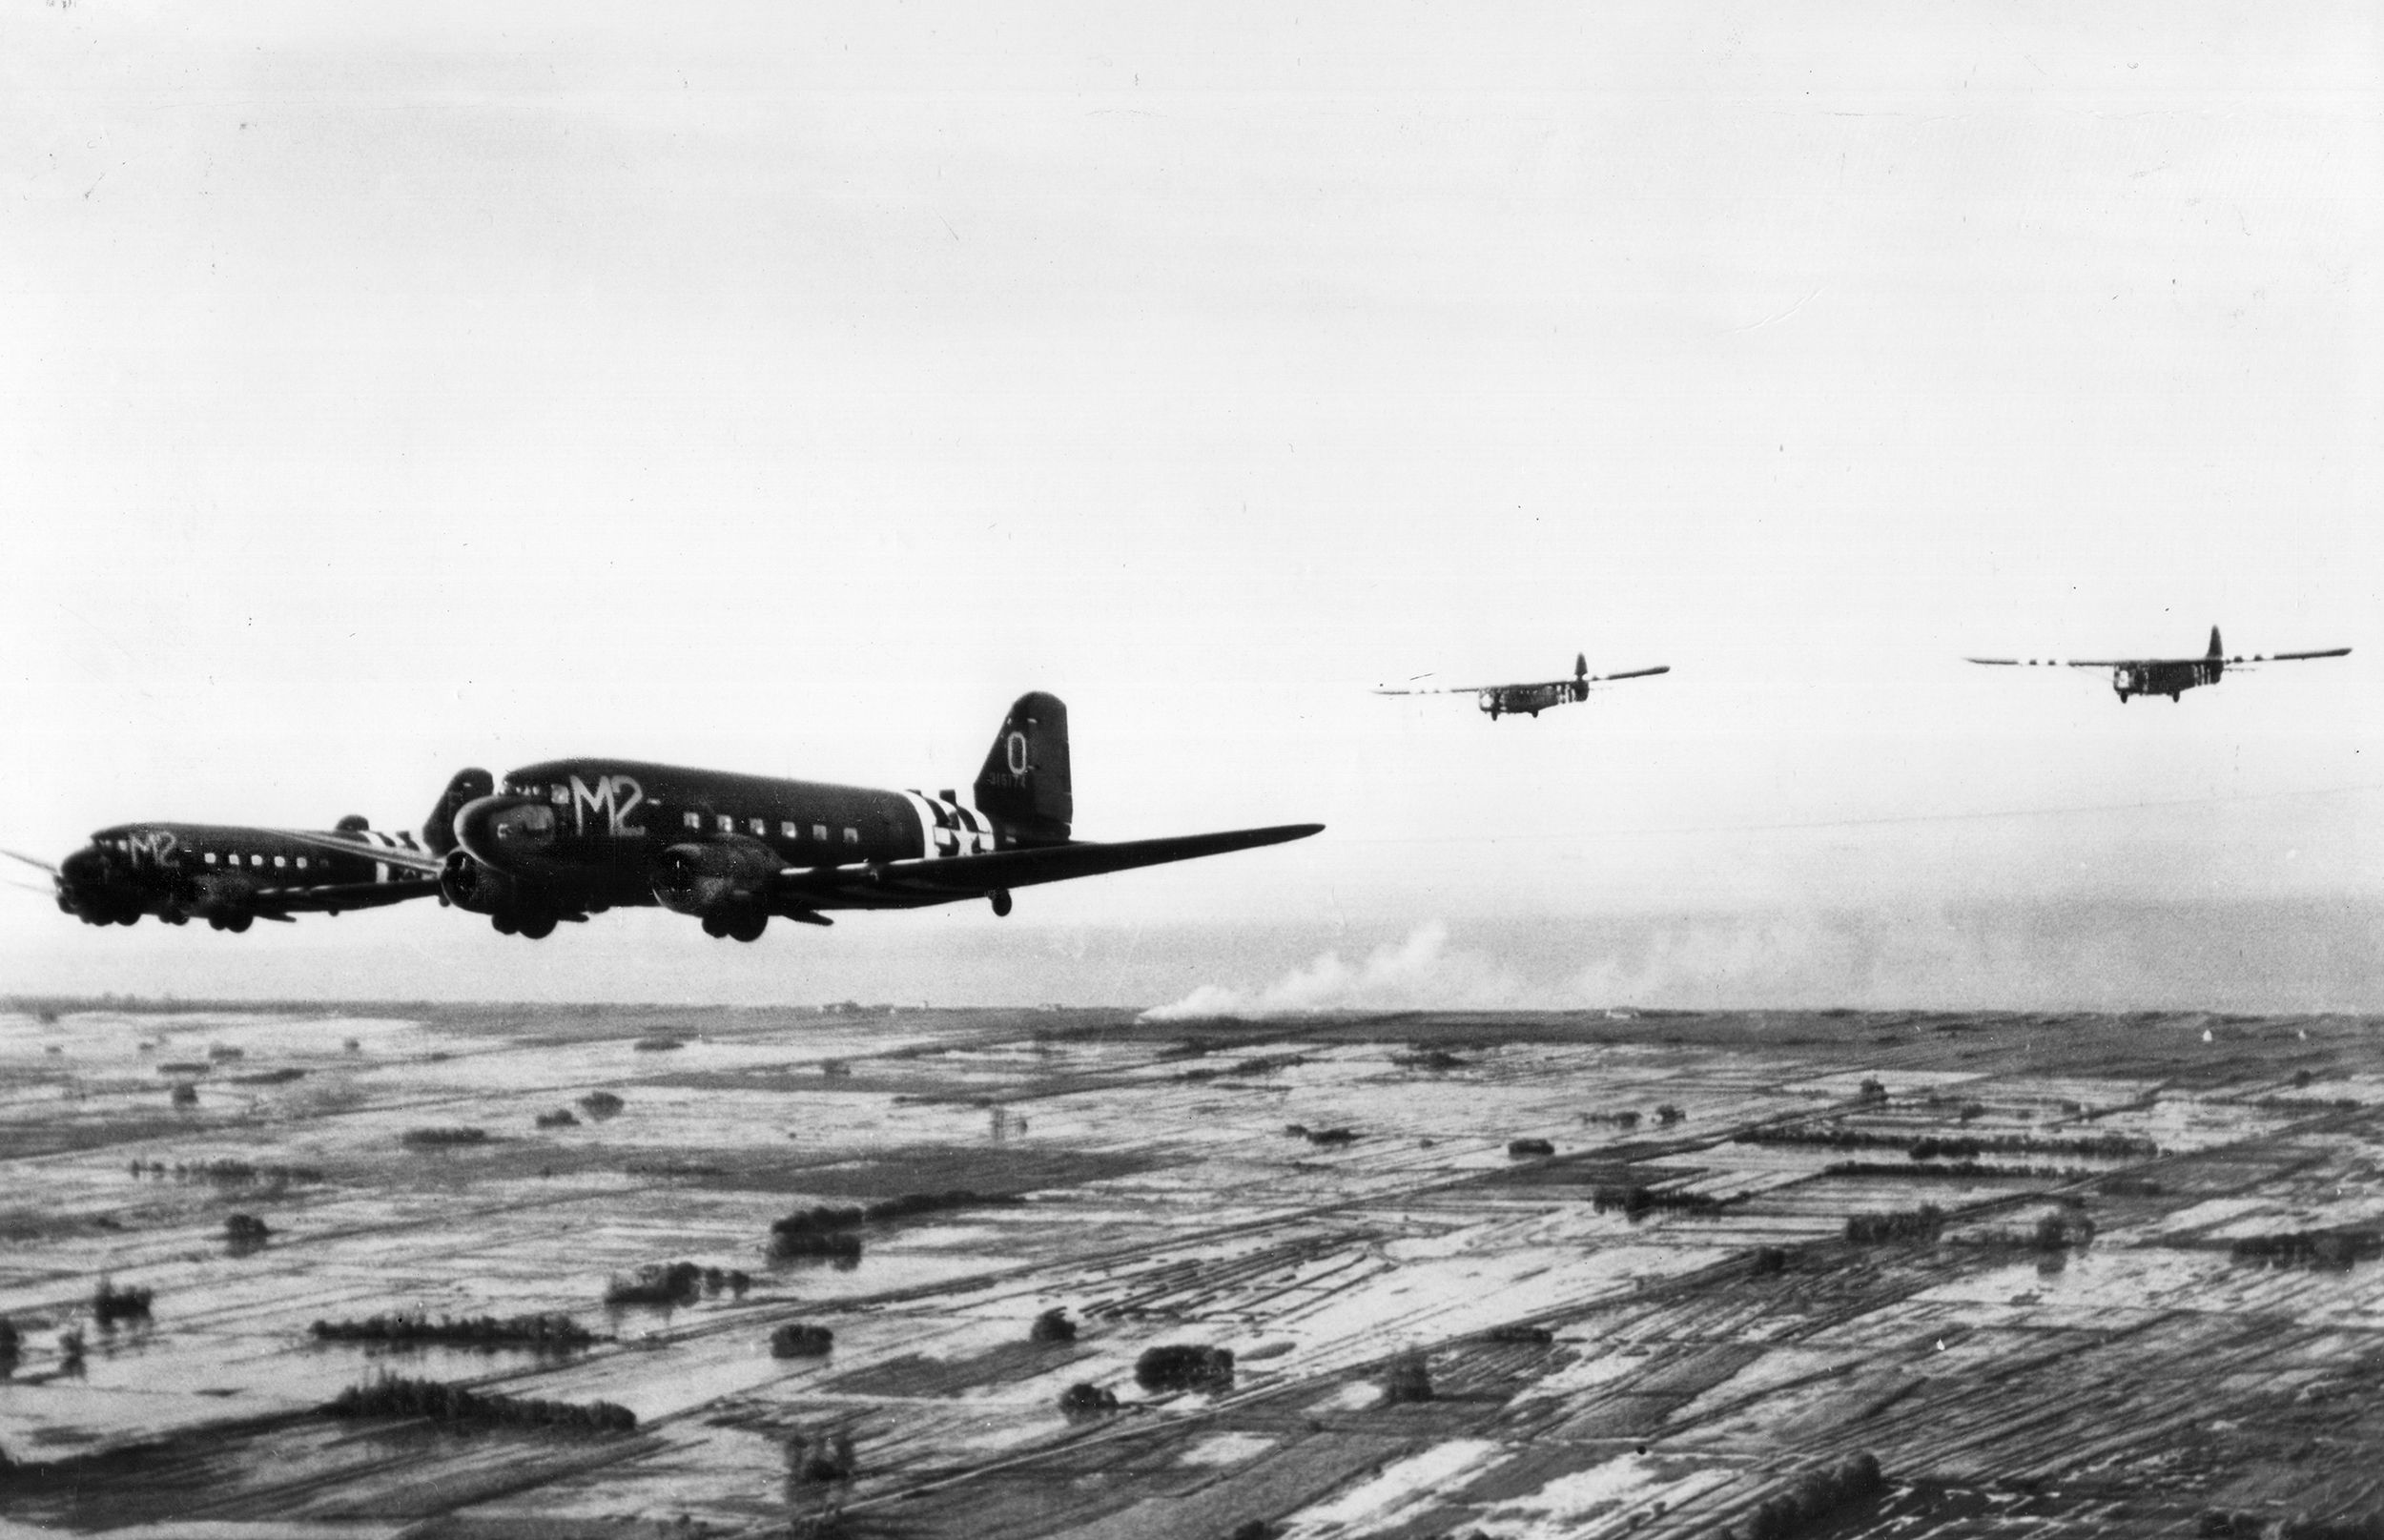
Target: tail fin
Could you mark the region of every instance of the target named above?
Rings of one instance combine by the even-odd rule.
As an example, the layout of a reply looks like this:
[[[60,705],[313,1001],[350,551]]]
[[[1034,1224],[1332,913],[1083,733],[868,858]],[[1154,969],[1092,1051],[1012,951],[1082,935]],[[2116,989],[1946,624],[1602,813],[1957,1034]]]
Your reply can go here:
[[[1000,819],[1026,825],[1038,834],[1067,838],[1073,814],[1066,708],[1055,695],[1034,691],[1018,698],[1010,708],[974,788],[976,808]]]
[[[1587,671],[1586,653],[1577,653],[1574,673],[1574,677],[1577,681],[1586,679]]]
[[[2207,658],[2217,659],[2224,655],[2219,627],[2214,626],[2211,631]]]
[[[431,853],[443,857],[455,850],[459,842],[453,826],[456,814],[466,803],[491,793],[495,788],[493,778],[486,770],[470,768],[460,771],[454,776],[429,814],[422,831],[423,845]]]

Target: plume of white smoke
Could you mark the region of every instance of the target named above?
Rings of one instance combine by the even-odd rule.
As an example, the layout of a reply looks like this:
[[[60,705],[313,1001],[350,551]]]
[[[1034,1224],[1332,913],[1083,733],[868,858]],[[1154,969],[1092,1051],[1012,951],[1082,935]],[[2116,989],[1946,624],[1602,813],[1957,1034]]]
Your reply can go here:
[[[1402,942],[1378,948],[1354,964],[1330,950],[1269,985],[1251,991],[1202,983],[1181,1000],[1145,1010],[1142,1019],[1267,1018],[1326,1012],[1421,1009],[1514,1009],[1535,1004],[1529,989],[1503,967],[1478,953],[1449,948],[1447,925],[1435,919],[1417,926]]]

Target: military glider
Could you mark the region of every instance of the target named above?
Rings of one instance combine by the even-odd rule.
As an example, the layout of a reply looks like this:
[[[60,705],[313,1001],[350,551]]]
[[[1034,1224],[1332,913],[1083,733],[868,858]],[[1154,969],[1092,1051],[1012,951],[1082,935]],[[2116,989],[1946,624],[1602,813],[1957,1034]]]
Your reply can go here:
[[[1589,675],[1585,653],[1577,656],[1572,678],[1551,681],[1427,688],[1379,688],[1373,692],[1382,695],[1468,694],[1477,695],[1479,708],[1494,721],[1503,714],[1526,714],[1535,718],[1541,710],[1557,706],[1587,700],[1593,685],[1668,673],[1670,666],[1660,666],[1597,676]]]
[[[1971,657],[1965,660],[1980,665],[2012,667],[2061,667],[2111,669],[2111,685],[2123,705],[2133,695],[2166,695],[2176,703],[2185,690],[2220,682],[2228,668],[2241,669],[2260,664],[2347,656],[2351,647],[2233,657],[2225,656],[2219,628],[2213,626],[2207,653],[2200,658],[2106,660],[2069,660]]]

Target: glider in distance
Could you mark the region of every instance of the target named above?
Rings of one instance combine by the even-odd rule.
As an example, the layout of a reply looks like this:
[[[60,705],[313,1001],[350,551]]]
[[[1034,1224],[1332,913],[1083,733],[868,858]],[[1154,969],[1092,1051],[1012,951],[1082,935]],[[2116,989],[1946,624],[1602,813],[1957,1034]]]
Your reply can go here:
[[[1476,694],[1479,708],[1494,721],[1503,714],[1526,714],[1535,718],[1543,708],[1587,700],[1593,684],[1653,676],[1670,672],[1668,665],[1596,676],[1589,675],[1585,654],[1578,654],[1572,678],[1551,681],[1416,689],[1381,688],[1374,692],[1382,695]]]
[[[2258,664],[2339,657],[2349,654],[2351,647],[2261,655],[2227,657],[2224,653],[2219,627],[2213,626],[2206,655],[2194,658],[2107,660],[2070,660],[1972,657],[1966,660],[1978,665],[2018,667],[2063,667],[2111,669],[2111,684],[2123,706],[2131,696],[2167,694],[2175,704],[2185,690],[2220,682],[2228,668],[2241,669]]]

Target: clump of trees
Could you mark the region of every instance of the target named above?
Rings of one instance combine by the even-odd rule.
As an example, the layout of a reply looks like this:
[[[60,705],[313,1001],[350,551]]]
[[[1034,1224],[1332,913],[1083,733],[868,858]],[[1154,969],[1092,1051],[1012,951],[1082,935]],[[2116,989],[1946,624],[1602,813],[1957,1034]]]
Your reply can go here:
[[[198,1098],[195,1086],[186,1082],[177,1084],[173,1088],[170,1099],[172,1105],[175,1107],[192,1107],[197,1105]]]
[[[1549,1345],[1554,1342],[1554,1332],[1548,1327],[1526,1324],[1509,1324],[1494,1327],[1486,1333],[1487,1339],[1492,1342],[1506,1344],[1524,1344],[1535,1345]]]
[[[232,1078],[232,1083],[242,1085],[271,1085],[287,1083],[305,1077],[308,1073],[305,1069],[295,1067],[283,1067]]]
[[[663,1052],[682,1049],[686,1045],[682,1039],[667,1037],[649,1037],[638,1039],[633,1044],[633,1050],[640,1052]]]
[[[1676,1106],[1667,1103],[1658,1105],[1654,1110],[1659,1124],[1668,1125],[1678,1122],[1685,1118],[1685,1113]]]
[[[1629,1108],[1605,1112],[1586,1112],[1579,1115],[1581,1122],[1593,1124],[1602,1123],[1613,1125],[1627,1132],[1635,1129],[1641,1119],[1641,1114]]]
[[[263,1246],[270,1238],[270,1228],[264,1221],[249,1214],[236,1212],[227,1216],[224,1226],[224,1237],[236,1249],[250,1250]]]
[[[1313,1145],[1336,1147],[1353,1143],[1358,1137],[1353,1131],[1346,1127],[1334,1127],[1305,1133],[1306,1140]]]
[[[1511,1140],[1506,1148],[1510,1158],[1518,1159],[1553,1156],[1555,1147],[1549,1140],[1537,1138],[1523,1138]]]
[[[407,1130],[401,1136],[401,1142],[410,1147],[446,1147],[474,1145],[486,1142],[489,1137],[485,1129],[473,1126],[450,1126],[446,1127],[420,1127]]]
[[[631,1304],[670,1306],[691,1304],[703,1296],[705,1269],[692,1262],[681,1261],[664,1264],[647,1264],[630,1279],[616,1275],[608,1280],[604,1303],[612,1305]]]
[[[154,1291],[146,1286],[129,1286],[118,1288],[105,1276],[97,1282],[92,1298],[92,1306],[94,1319],[103,1328],[109,1328],[121,1320],[147,1320],[151,1318]]]
[[[811,1324],[796,1323],[780,1326],[773,1331],[770,1339],[770,1352],[774,1359],[785,1359],[825,1357],[832,1351],[833,1335],[830,1328]]]
[[[12,1373],[21,1358],[21,1333],[12,1321],[0,1315],[0,1379]]]
[[[1037,1344],[1062,1344],[1077,1341],[1079,1327],[1077,1323],[1067,1317],[1065,1307],[1056,1306],[1040,1313],[1030,1327],[1030,1342]]]
[[[1469,1062],[1442,1049],[1418,1047],[1409,1052],[1392,1054],[1391,1062],[1399,1068],[1442,1073],[1469,1067]]]
[[[170,1167],[160,1160],[144,1161],[134,1159],[127,1169],[134,1179],[166,1180],[169,1176],[177,1182],[203,1181],[218,1186],[243,1186],[261,1182],[278,1186],[319,1182],[325,1180],[322,1170],[313,1167],[273,1164],[259,1167],[249,1162],[226,1158],[204,1162],[176,1162]]]
[[[387,1376],[345,1389],[322,1409],[329,1415],[341,1418],[419,1417],[448,1425],[548,1428],[591,1432],[629,1432],[638,1426],[634,1412],[614,1403],[599,1401],[582,1404],[479,1393],[462,1386],[416,1377]]]
[[[1801,1474],[1788,1489],[1765,1500],[1746,1523],[1742,1540],[1782,1540],[1831,1526],[1853,1509],[1874,1502],[1886,1486],[1877,1458],[1867,1452],[1856,1454],[1835,1468],[1823,1468]],[[1724,1528],[1715,1540],[1741,1540],[1741,1531]]]
[[[2353,1229],[2329,1229],[2239,1238],[2230,1246],[2230,1258],[2275,1267],[2306,1266],[2323,1270],[2347,1270],[2355,1263],[2384,1254],[2384,1238],[2372,1231]]]
[[[1118,1410],[1119,1403],[1114,1392],[1085,1382],[1070,1386],[1058,1398],[1058,1410],[1071,1421],[1079,1421],[1105,1415]]]
[[[1785,1272],[1788,1259],[1786,1250],[1781,1247],[1766,1244],[1757,1246],[1753,1257],[1751,1271],[1752,1276],[1758,1279],[1776,1276]]]
[[[79,1327],[70,1327],[59,1334],[57,1345],[60,1357],[60,1373],[80,1376],[84,1371],[87,1347],[86,1338]]]
[[[1387,1367],[1384,1384],[1385,1402],[1391,1405],[1424,1403],[1435,1399],[1426,1356],[1420,1352],[1408,1352],[1393,1358]]]
[[[1935,1242],[1942,1231],[1945,1216],[1935,1204],[1925,1204],[1916,1209],[1848,1215],[1843,1237],[1849,1243],[1863,1244],[1913,1241]]]
[[[621,1112],[626,1104],[622,1098],[610,1092],[599,1090],[583,1097],[576,1103],[593,1118],[600,1120],[609,1118]]]
[[[1921,1136],[1832,1123],[1819,1126],[1777,1126],[1754,1128],[1734,1136],[1734,1142],[1820,1146],[1840,1149],[1900,1149],[1915,1161],[1936,1159],[1973,1159],[1986,1153],[2061,1156],[2114,1160],[2149,1160],[2159,1155],[2159,1146],[2148,1139],[2117,1133],[2042,1138],[2026,1134]]]
[[[1686,1190],[1651,1188],[1641,1184],[1601,1184],[1593,1187],[1592,1197],[1593,1211],[1601,1213],[1618,1209],[1629,1219],[1636,1220],[1651,1212],[1661,1210],[1704,1214],[1719,1209],[1720,1201],[1709,1194]]]
[[[822,1484],[851,1480],[857,1468],[853,1439],[848,1431],[839,1430],[828,1435],[791,1434],[785,1442],[784,1454],[791,1484]]]
[[[544,1129],[577,1126],[581,1119],[567,1108],[560,1108],[536,1115],[534,1121],[537,1128]]]
[[[903,1220],[923,1214],[970,1207],[1024,1205],[1026,1199],[1019,1194],[981,1194],[964,1188],[941,1192],[906,1194],[864,1205],[818,1205],[791,1213],[772,1222],[770,1255],[780,1260],[803,1257],[859,1257],[862,1244],[855,1232],[867,1223]]]
[[[408,1346],[430,1344],[491,1348],[526,1347],[541,1351],[561,1351],[587,1346],[595,1338],[565,1313],[541,1313],[500,1318],[487,1316],[430,1319],[425,1313],[391,1315],[377,1314],[364,1320],[314,1321],[309,1331],[317,1341]]]
[[[1137,1361],[1136,1382],[1147,1391],[1186,1390],[1217,1391],[1232,1386],[1234,1358],[1229,1350],[1200,1345],[1161,1345],[1145,1350]]]

